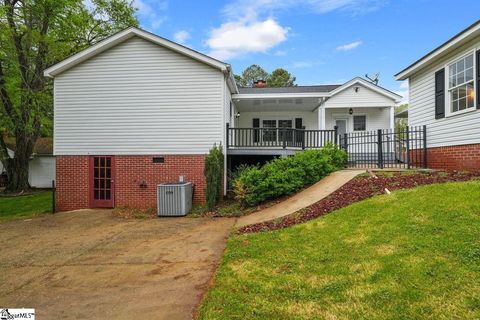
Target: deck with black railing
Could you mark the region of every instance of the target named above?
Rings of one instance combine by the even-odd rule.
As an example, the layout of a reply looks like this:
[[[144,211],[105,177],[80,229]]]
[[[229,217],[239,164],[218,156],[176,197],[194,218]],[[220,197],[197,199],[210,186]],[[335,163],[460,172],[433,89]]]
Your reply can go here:
[[[311,130],[303,129],[281,128],[229,128],[227,125],[227,149],[290,149],[295,150],[316,149],[324,147],[328,142],[337,144],[338,136],[336,130]]]

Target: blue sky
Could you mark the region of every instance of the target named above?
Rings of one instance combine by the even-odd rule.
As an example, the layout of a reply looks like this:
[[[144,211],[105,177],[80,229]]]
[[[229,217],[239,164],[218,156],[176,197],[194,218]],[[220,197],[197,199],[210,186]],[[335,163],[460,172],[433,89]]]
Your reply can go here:
[[[232,65],[235,72],[239,73],[246,67],[254,63],[261,65],[269,72],[278,67],[285,68],[297,77],[297,83],[301,85],[333,83],[342,83],[356,76],[380,72],[380,85],[406,96],[407,85],[394,80],[393,75],[480,18],[480,1],[476,0],[263,0],[200,1],[180,0],[134,0],[139,11],[137,15],[143,28],[164,37],[184,44],[196,50],[211,55]]]

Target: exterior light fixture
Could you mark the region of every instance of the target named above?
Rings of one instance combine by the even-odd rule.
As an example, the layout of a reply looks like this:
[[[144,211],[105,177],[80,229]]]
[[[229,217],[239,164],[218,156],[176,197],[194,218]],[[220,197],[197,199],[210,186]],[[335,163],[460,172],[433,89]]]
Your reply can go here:
[[[356,93],[358,93],[360,88],[361,87],[356,86],[354,89]]]
[[[238,112],[235,114],[235,118],[239,118],[240,116],[240,112]]]
[[[349,110],[349,114],[352,115],[353,114],[353,110],[351,107]]]

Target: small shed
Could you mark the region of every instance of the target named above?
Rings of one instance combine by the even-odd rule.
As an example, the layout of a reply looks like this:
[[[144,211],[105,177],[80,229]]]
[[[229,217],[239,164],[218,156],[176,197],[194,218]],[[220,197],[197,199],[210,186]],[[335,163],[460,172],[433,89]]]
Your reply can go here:
[[[55,171],[56,163],[55,158],[53,155],[53,138],[38,138],[31,158],[29,162],[29,183],[31,187],[38,188],[50,188],[53,180],[55,180]],[[10,137],[5,139],[5,142],[9,151],[10,156],[13,156],[16,149],[15,143],[15,139]],[[0,174],[4,171],[3,165],[0,162]]]

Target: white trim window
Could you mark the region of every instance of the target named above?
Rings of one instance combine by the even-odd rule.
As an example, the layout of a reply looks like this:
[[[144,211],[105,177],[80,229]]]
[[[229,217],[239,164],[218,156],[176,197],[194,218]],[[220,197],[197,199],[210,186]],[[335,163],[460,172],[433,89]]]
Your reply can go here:
[[[475,107],[475,91],[474,76],[475,72],[474,59],[474,54],[472,53],[448,65],[449,74],[448,83],[450,112],[455,113]]]
[[[354,115],[353,118],[353,130],[356,131],[366,131],[366,115]]]

